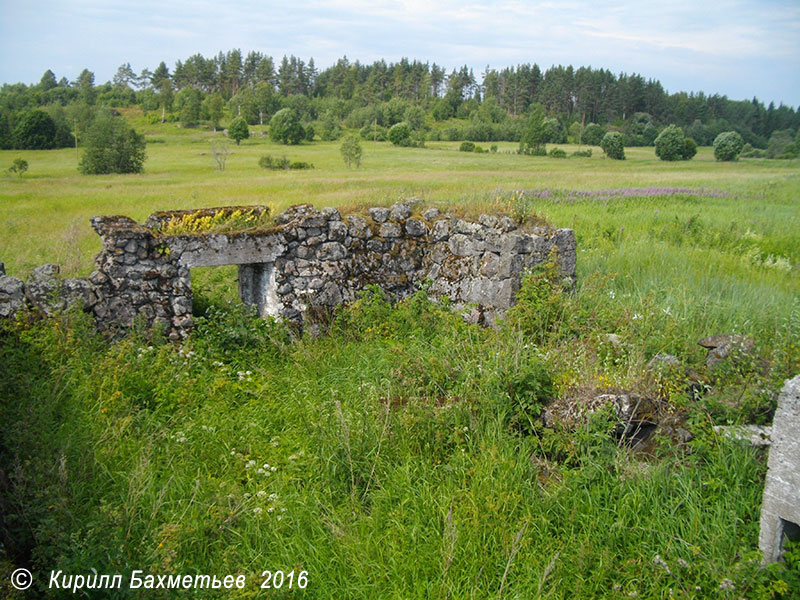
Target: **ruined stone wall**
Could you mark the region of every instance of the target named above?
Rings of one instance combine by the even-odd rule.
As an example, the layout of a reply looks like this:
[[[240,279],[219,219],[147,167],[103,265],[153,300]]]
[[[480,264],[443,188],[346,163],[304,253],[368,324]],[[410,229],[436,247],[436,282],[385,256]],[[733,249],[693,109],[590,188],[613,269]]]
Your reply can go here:
[[[96,268],[89,278],[85,304],[94,314],[101,332],[124,333],[138,317],[148,325],[161,324],[175,341],[185,336],[192,324],[191,267],[239,264],[239,292],[244,302],[256,306],[259,314],[303,322],[310,309],[328,308],[353,301],[360,290],[373,283],[397,298],[408,297],[426,280],[433,297],[447,297],[458,307],[472,306],[470,319],[491,324],[513,304],[524,270],[542,262],[554,252],[564,278],[575,277],[575,238],[572,230],[539,227],[527,232],[519,229],[511,218],[482,215],[476,223],[441,214],[435,207],[413,215],[410,204],[399,203],[390,208],[371,208],[363,215],[342,216],[334,207],[317,210],[309,205],[298,205],[277,216],[275,227],[255,231],[169,235],[159,233],[159,226],[187,211],[155,213],[142,226],[123,216],[92,218],[92,226],[102,238],[102,250],[96,259]],[[235,207],[206,211],[233,211]],[[264,207],[248,207],[261,212]]]

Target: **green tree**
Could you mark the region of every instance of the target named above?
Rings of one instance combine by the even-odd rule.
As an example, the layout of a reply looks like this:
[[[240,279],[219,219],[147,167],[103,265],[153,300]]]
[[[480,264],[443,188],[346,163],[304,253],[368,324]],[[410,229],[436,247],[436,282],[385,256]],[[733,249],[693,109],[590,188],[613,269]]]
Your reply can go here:
[[[599,146],[606,132],[603,127],[595,123],[589,123],[584,129],[582,137],[582,142],[589,145],[595,146]]]
[[[192,88],[185,88],[177,94],[176,100],[179,106],[181,123],[183,127],[188,128],[195,127],[199,122],[201,116],[202,98],[202,92]]]
[[[238,146],[241,140],[249,138],[249,128],[246,120],[242,117],[238,117],[232,121],[228,128],[228,136],[235,141]]]
[[[740,134],[734,131],[727,131],[719,134],[715,139],[713,143],[715,158],[719,161],[736,161],[744,146],[744,142]]]
[[[13,132],[13,144],[16,149],[49,149],[54,147],[56,136],[56,125],[52,118],[44,111],[37,109],[29,112],[19,121]]]
[[[602,139],[600,145],[607,157],[616,160],[625,160],[624,147],[624,137],[622,133],[618,132],[607,132]]]
[[[89,106],[93,106],[95,104],[97,96],[97,91],[94,85],[94,74],[86,69],[84,69],[80,74],[77,81],[77,85],[79,92],[79,97],[80,101]]]
[[[408,146],[411,142],[411,128],[406,122],[399,122],[391,127],[388,132],[388,138],[391,143],[398,146]]]
[[[146,144],[144,135],[139,134],[120,117],[112,117],[108,112],[98,116],[88,130],[84,142],[85,150],[79,164],[79,171],[84,174],[141,173],[146,156],[145,151]]]
[[[549,133],[547,125],[545,121],[545,115],[543,107],[539,104],[535,104],[532,109],[520,141],[520,153],[541,156],[546,154],[545,145],[547,141]]]
[[[672,124],[662,130],[655,140],[655,153],[662,161],[675,161],[684,159],[684,148],[685,140],[683,132],[678,126]]]
[[[16,158],[13,162],[11,167],[7,168],[9,173],[16,173],[21,178],[26,171],[27,171],[29,166],[27,161],[21,158]]]
[[[210,95],[207,99],[207,109],[209,120],[211,121],[214,131],[216,131],[220,124],[224,111],[224,102],[221,95],[217,93]]]
[[[684,138],[684,143],[682,152],[682,156],[683,160],[689,160],[695,156],[697,152],[697,144],[694,139],[690,137]]]
[[[287,144],[299,144],[304,137],[304,130],[300,122],[297,112],[290,108],[284,108],[275,113],[270,121],[269,128],[269,133],[271,141],[280,142]]]
[[[360,165],[362,154],[362,148],[358,136],[351,133],[344,137],[340,149],[343,159],[347,167],[350,168],[351,164],[354,164],[357,169]]]

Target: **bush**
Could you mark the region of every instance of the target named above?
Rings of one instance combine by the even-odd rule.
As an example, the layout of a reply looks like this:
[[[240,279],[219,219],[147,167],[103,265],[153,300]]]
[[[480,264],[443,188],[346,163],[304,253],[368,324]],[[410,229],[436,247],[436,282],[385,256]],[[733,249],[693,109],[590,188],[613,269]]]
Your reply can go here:
[[[27,161],[21,158],[16,158],[8,169],[9,174],[17,173],[20,179],[27,170],[29,166]]]
[[[56,125],[52,118],[45,112],[37,109],[29,112],[21,119],[15,128],[13,134],[13,144],[15,149],[50,149],[55,147],[56,133]]]
[[[684,138],[684,143],[682,155],[683,160],[689,160],[695,156],[697,152],[697,144],[693,138],[689,137]]]
[[[241,140],[249,138],[250,134],[248,125],[243,117],[236,117],[228,128],[228,136],[235,141],[238,146]]]
[[[115,118],[109,115],[102,115],[97,118],[87,131],[85,138],[85,150],[79,164],[79,171],[84,174],[135,173],[141,173],[146,156],[145,151],[146,143],[144,135],[138,133],[133,129],[121,118]]]
[[[764,150],[755,148],[750,144],[746,143],[743,147],[740,157],[745,158],[762,158],[766,157],[766,153]]]
[[[344,139],[340,147],[340,151],[347,168],[350,168],[351,164],[355,164],[355,168],[359,168],[362,155],[362,148],[358,136],[349,133]]]
[[[272,170],[290,169],[290,161],[284,156],[278,160],[270,155],[262,155],[259,159],[258,163],[261,168]]]
[[[465,141],[461,143],[459,147],[459,151],[464,152],[474,152],[475,146],[474,142],[469,141]]]
[[[590,158],[592,155],[592,149],[585,149],[587,150],[579,151],[575,151],[572,153],[572,157],[583,157]]]
[[[411,128],[406,122],[395,123],[388,131],[388,138],[391,143],[398,146],[409,146],[411,142]]]
[[[497,153],[498,149],[498,147],[496,144],[492,144],[490,147],[490,152],[493,153]]]
[[[566,152],[558,147],[555,147],[550,150],[549,155],[552,158],[566,158],[567,156]]]
[[[363,139],[369,141],[375,141],[382,142],[387,140],[387,132],[386,128],[376,124],[366,125],[360,129],[359,135]]]
[[[277,112],[273,116],[270,121],[269,128],[269,135],[271,140],[285,144],[299,144],[301,140],[305,137],[305,131],[301,124],[297,114],[292,108],[284,108]]]
[[[595,123],[589,123],[584,130],[581,138],[583,143],[588,145],[599,146],[606,132],[601,126]]]
[[[655,153],[662,161],[674,161],[683,159],[684,149],[684,136],[683,131],[674,124],[664,128],[655,140]]]
[[[622,134],[618,132],[607,132],[602,139],[600,145],[607,157],[616,160],[625,160],[624,147],[624,139]]]
[[[272,170],[295,170],[312,169],[314,168],[313,164],[300,161],[291,161],[284,156],[280,158],[275,158],[270,155],[264,155],[259,159],[258,163],[261,168]]]
[[[744,142],[740,134],[734,131],[729,131],[718,134],[713,143],[715,158],[719,161],[733,161],[737,159],[743,148]]]
[[[315,130],[312,124],[308,123],[304,128],[304,136],[305,140],[309,142],[313,142],[315,135]]]

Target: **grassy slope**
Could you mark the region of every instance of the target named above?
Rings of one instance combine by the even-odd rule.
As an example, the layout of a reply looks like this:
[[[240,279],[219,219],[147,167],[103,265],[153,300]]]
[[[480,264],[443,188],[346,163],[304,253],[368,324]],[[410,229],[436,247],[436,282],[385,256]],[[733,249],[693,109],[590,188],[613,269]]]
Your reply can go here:
[[[689,163],[664,164],[649,149],[629,149],[627,162],[607,161],[597,148],[592,158],[559,160],[514,156],[512,144],[501,144],[499,154],[465,155],[452,143],[431,143],[425,150],[366,143],[363,169],[346,171],[334,142],[283,148],[258,137],[235,147],[224,174],[214,170],[208,143],[209,133],[138,124],[165,143],[150,144],[144,176],[81,177],[75,173],[75,151],[2,152],[0,166],[21,154],[32,166],[27,176],[0,181],[0,258],[14,275],[47,261],[65,263],[69,273],[87,274],[100,243],[87,224],[90,215],[122,213],[141,220],[153,210],[270,202],[277,210],[296,202],[347,207],[417,196],[469,212],[526,208],[577,231],[579,242],[579,290],[550,311],[563,321],[553,338],[524,336],[525,320],[498,333],[465,326],[427,307],[346,314],[348,325],[326,337],[285,343],[280,333],[232,314],[212,320],[194,336],[182,354],[139,337],[111,347],[89,337],[84,321],[14,326],[0,346],[10,376],[1,380],[4,464],[16,466],[7,501],[16,509],[8,520],[36,568],[125,572],[137,567],[153,573],[245,573],[251,578],[243,597],[255,596],[262,569],[308,569],[310,598],[482,598],[501,597],[668,597],[727,597],[719,583],[730,577],[741,593],[770,595],[787,575],[761,572],[753,562],[764,455],[713,436],[709,423],[763,416],[780,381],[800,366],[797,342],[800,250],[798,161],[747,161],[719,165],[706,147]],[[515,410],[508,383],[544,359],[561,395],[583,388],[637,387],[647,359],[668,350],[702,371],[698,336],[726,331],[748,332],[773,366],[769,376],[733,372],[701,406],[670,395],[672,410],[690,409],[695,440],[688,455],[665,447],[656,461],[618,451],[601,422],[576,435],[515,436],[507,424]],[[711,188],[732,194],[721,198],[685,195],[604,201],[517,200],[510,190],[551,188],[591,190],[632,186]],[[314,172],[269,173],[257,167],[260,154],[284,154],[316,164]],[[236,275],[230,270],[210,269],[196,278],[196,287],[215,294]],[[449,398],[451,409],[414,403],[386,414],[383,397]],[[621,335],[623,349],[609,347],[606,333]],[[253,472],[265,462],[277,468],[269,477]]]

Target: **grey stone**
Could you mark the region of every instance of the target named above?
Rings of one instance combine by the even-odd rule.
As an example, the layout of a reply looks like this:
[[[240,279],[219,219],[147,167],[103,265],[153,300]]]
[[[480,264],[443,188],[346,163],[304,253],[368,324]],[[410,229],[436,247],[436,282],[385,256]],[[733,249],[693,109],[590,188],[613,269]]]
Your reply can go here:
[[[432,221],[437,218],[440,214],[439,208],[432,207],[427,209],[422,212],[422,217],[428,221]]]
[[[451,231],[451,227],[449,221],[442,219],[441,220],[437,220],[434,224],[432,232],[432,240],[435,242],[447,241],[449,237]]]
[[[453,255],[461,257],[472,256],[480,254],[484,251],[485,246],[483,241],[476,240],[461,233],[451,236],[448,242],[448,247]]]
[[[45,264],[33,270],[26,281],[25,288],[26,296],[30,303],[48,316],[52,316],[64,307],[60,294],[59,266],[54,264]]]
[[[340,221],[330,221],[329,226],[328,239],[332,241],[343,242],[348,232],[348,227],[344,222]]]
[[[322,216],[329,221],[341,221],[341,216],[339,210],[333,207],[325,207],[320,211]]]
[[[792,379],[786,381],[779,397],[777,408],[773,420],[767,473],[761,508],[759,547],[762,553],[763,562],[774,562],[780,558],[785,534],[792,532],[796,535],[800,526],[800,444],[800,437],[797,432],[800,431],[800,374]]]
[[[400,225],[394,222],[386,222],[381,224],[378,235],[383,238],[397,238],[402,235],[402,231]]]
[[[408,219],[411,213],[410,205],[402,202],[398,202],[393,205],[390,212],[389,219],[396,221],[399,221]]]
[[[706,365],[709,369],[715,369],[733,355],[740,358],[748,356],[752,354],[754,347],[754,341],[750,338],[746,336],[733,334],[721,334],[703,338],[698,341],[698,345],[707,348]]]
[[[411,236],[416,237],[420,236],[425,235],[426,231],[426,225],[421,219],[411,218],[406,221],[405,226],[406,233]]]
[[[4,263],[1,260],[0,262],[0,276],[5,276],[6,274]]]
[[[348,230],[349,235],[355,238],[364,239],[371,237],[371,232],[365,219],[357,216],[348,216],[347,221],[349,225]]]
[[[2,275],[0,278],[0,317],[12,317],[25,306],[25,287],[22,280],[13,276]]]
[[[317,252],[317,258],[320,260],[339,260],[343,258],[347,255],[347,250],[340,242],[326,242],[320,246]]]
[[[478,222],[482,225],[489,228],[496,228],[499,223],[499,218],[493,215],[481,214],[479,217]]]
[[[382,223],[386,221],[389,217],[390,209],[383,207],[375,207],[367,209],[371,218],[377,223]]]
[[[677,369],[681,367],[681,363],[679,359],[673,355],[665,353],[658,353],[647,363],[647,369],[650,371],[659,371]]]

